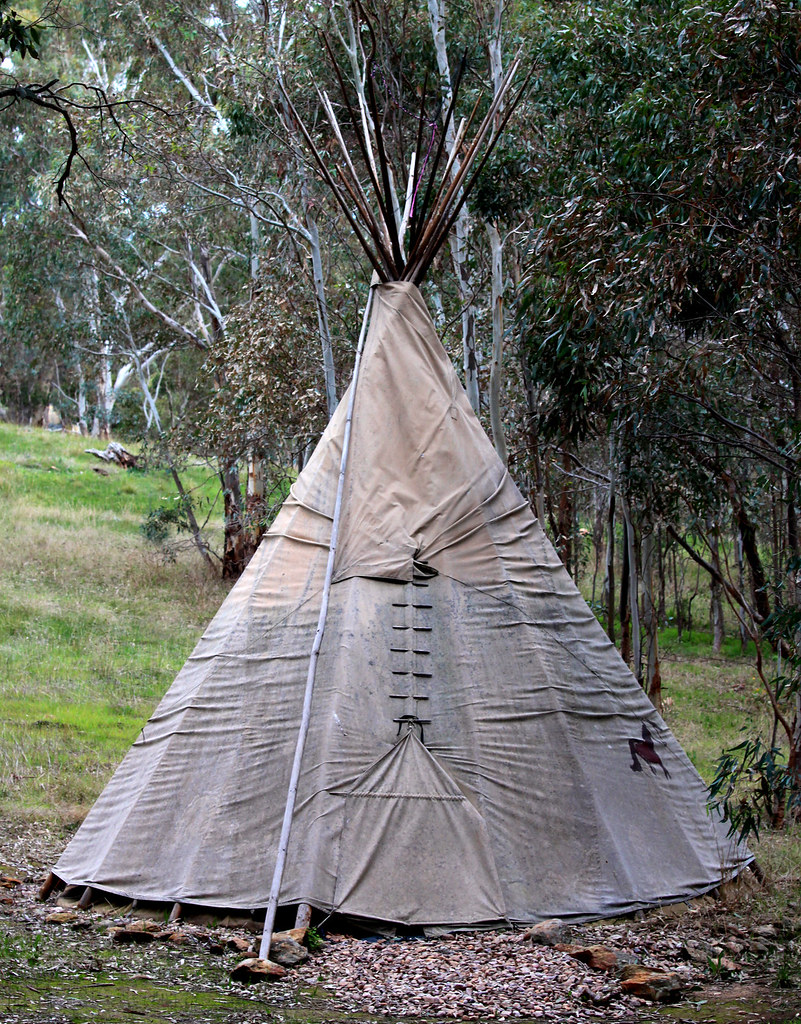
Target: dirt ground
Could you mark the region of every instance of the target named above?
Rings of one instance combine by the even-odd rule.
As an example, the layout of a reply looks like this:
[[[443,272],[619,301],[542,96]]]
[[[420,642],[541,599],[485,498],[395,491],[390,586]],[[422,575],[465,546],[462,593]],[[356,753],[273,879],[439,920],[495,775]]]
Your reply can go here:
[[[164,914],[102,903],[83,911],[57,893],[40,903],[37,891],[66,840],[55,830],[39,824],[0,822],[0,1024],[83,1024],[96,1020],[111,1024],[140,1018],[184,1024],[251,1024],[255,1022],[413,1019],[421,1022],[446,1019],[590,1022],[782,1022],[801,1020],[801,893],[770,893],[748,877],[722,894],[632,917],[564,929],[556,946],[538,945],[519,932],[472,932],[431,937],[356,936],[320,927],[323,945],[281,979],[249,986],[229,979],[246,946],[258,942],[257,926],[205,917],[168,926]],[[669,1005],[626,992],[620,980],[628,965],[639,964],[673,976],[676,990]],[[131,925],[150,934],[146,941],[122,944],[114,930]]]

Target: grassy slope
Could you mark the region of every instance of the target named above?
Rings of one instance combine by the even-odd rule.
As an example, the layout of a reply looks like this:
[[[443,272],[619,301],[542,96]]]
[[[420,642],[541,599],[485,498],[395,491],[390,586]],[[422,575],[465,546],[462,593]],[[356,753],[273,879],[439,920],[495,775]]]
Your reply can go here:
[[[0,810],[70,819],[85,812],[179,668],[224,596],[224,585],[207,577],[197,554],[188,550],[168,565],[140,533],[139,526],[146,511],[174,494],[166,473],[141,474],[109,467],[108,476],[94,471],[106,466],[85,453],[86,440],[78,436],[0,426]],[[195,470],[186,482],[203,487],[203,475]]]
[[[227,589],[219,580],[210,579],[196,552],[188,548],[167,565],[138,528],[147,511],[175,493],[166,474],[127,472],[112,467],[106,477],[93,471],[104,466],[86,453],[84,438],[0,425],[0,814],[71,824],[82,818],[213,616]],[[708,637],[695,632],[691,641],[678,644],[674,631],[664,631],[663,680],[667,719],[700,772],[709,781],[720,749],[740,741],[742,728],[758,721],[764,707],[750,660],[740,655],[738,642],[732,641],[721,655],[713,657]],[[780,873],[801,874],[801,850],[785,843],[776,855],[791,858]],[[186,482],[212,495],[213,487],[198,469],[187,474]]]
[[[728,642],[718,656],[711,651],[711,636],[696,633],[693,641],[680,644],[675,640],[675,631],[665,630],[663,635],[662,666],[664,709],[665,718],[703,778],[709,783],[714,775],[715,764],[723,749],[739,743],[745,735],[770,728],[759,680],[750,657],[741,653],[739,640]]]

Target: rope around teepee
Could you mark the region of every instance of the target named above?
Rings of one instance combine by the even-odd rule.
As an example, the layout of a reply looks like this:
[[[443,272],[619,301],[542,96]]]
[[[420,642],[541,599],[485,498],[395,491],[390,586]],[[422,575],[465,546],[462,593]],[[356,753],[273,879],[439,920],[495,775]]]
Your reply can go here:
[[[379,279],[374,273],[366,303],[356,354],[346,417],[329,552],[318,623],[312,648],[307,677],[302,714],[288,790],[276,862],[267,907],[259,954],[260,959],[269,959],[272,936],[294,812],[301,766],[308,730],[317,663],[325,629],[338,535],[354,405],[361,358],[367,331],[375,286]]]

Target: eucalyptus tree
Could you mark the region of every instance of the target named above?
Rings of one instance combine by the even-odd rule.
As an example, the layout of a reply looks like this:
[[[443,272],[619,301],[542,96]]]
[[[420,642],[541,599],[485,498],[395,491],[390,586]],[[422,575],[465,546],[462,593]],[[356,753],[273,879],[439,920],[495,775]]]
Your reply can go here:
[[[318,340],[317,356],[308,348],[305,318],[300,325],[298,348],[320,373],[328,415],[333,410],[351,358],[348,336],[358,308],[357,263],[347,222],[324,202],[286,101],[290,94],[310,124],[322,117],[325,95],[337,96],[342,74],[364,102],[366,89],[376,89],[398,144],[391,165],[399,194],[405,187],[418,98],[427,70],[437,67],[428,13],[415,5],[373,4],[361,22],[346,2],[309,8],[287,3],[245,4],[221,0],[216,4],[111,2],[89,12],[75,0],[63,5],[57,48],[43,55],[48,76],[79,80],[104,98],[115,119],[101,132],[83,110],[73,120],[82,149],[67,183],[71,216],[58,219],[74,266],[69,288],[62,282],[55,299],[60,316],[82,324],[81,356],[71,383],[76,406],[86,407],[87,388],[93,393],[98,429],[108,429],[120,389],[133,384],[141,389],[145,423],[158,435],[168,429],[170,382],[190,353],[213,374],[182,402],[189,417],[181,436],[199,444],[199,426],[205,423],[214,439],[226,498],[226,571],[237,572],[247,558],[247,513],[239,484],[239,462],[247,458],[252,482],[259,478],[258,461],[287,459],[287,444],[277,441],[282,429],[291,436],[296,462],[320,428],[319,408],[307,402],[301,419],[274,402],[271,413],[289,418],[242,433],[236,426],[237,406],[225,397],[238,392],[242,339],[248,337],[274,371],[272,386],[292,394],[295,383],[264,348],[264,332],[248,329],[250,307],[269,319],[260,296],[286,293],[301,317],[315,316]],[[472,18],[447,11],[447,29],[453,45],[470,42],[468,74],[471,97],[480,93],[486,45],[494,55],[496,78],[502,63],[499,1],[483,38]],[[455,276],[445,270],[432,290],[437,305],[442,296],[468,324],[473,352],[478,280],[465,294],[463,269],[482,270],[475,248],[464,251]],[[496,353],[491,415],[500,445],[499,355],[503,332],[501,297],[505,283],[496,259],[494,316]],[[432,145],[444,109],[432,72],[424,131]],[[228,430],[211,430],[198,396],[210,383],[215,396],[211,406],[221,415],[226,407]],[[296,284],[303,280],[314,300],[311,306],[299,300]],[[329,37],[333,51],[321,60],[319,32]],[[37,178],[37,204],[47,208],[46,190]],[[22,160],[31,160],[32,136],[26,135]],[[53,166],[44,151],[41,164]],[[49,138],[47,152],[58,152]]]
[[[531,373],[548,386],[541,426],[565,442],[590,434],[612,436],[615,455],[610,474],[644,540],[661,521],[725,593],[753,637],[794,651],[797,635],[777,636],[774,617],[796,601],[799,409],[801,242],[798,93],[801,23],[796,4],[761,1],[653,4],[613,0],[599,5],[580,3],[530,13],[536,58],[542,70],[536,91],[550,153],[539,180],[545,217],[533,243],[528,278],[527,339]],[[796,793],[801,752],[797,678],[781,690],[764,675],[766,697],[782,727]],[[730,517],[752,579],[748,593],[719,536]],[[765,563],[770,509],[775,509],[774,550],[782,551],[773,580]]]

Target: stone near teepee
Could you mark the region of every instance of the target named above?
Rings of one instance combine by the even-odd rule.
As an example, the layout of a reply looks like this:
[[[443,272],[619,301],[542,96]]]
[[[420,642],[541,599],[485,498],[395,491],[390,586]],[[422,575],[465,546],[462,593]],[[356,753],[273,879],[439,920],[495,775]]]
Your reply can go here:
[[[274,981],[283,978],[287,972],[283,967],[271,961],[255,957],[251,957],[242,961],[233,968],[230,974],[232,980],[249,983],[264,981]]]

